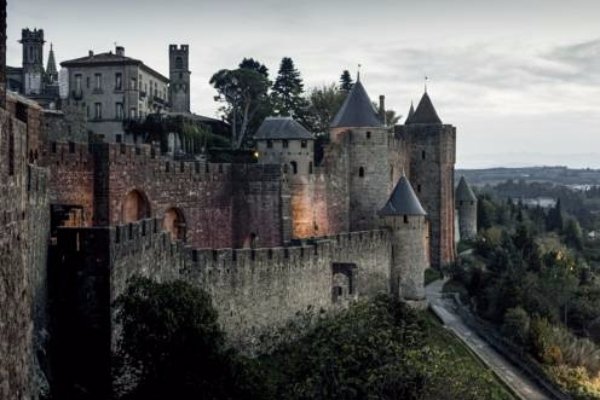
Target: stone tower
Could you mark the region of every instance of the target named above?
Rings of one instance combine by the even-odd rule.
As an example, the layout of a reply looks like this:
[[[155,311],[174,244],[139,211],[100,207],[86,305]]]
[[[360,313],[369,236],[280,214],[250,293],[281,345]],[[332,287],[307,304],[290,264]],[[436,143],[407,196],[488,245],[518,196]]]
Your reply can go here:
[[[333,145],[346,146],[347,168],[344,173],[348,174],[349,214],[349,227],[351,231],[367,230],[378,226],[377,210],[381,209],[387,198],[389,191],[389,183],[388,148],[391,134],[389,129],[382,122],[359,78],[358,78],[331,124],[330,139]]]
[[[181,45],[179,46],[171,44],[169,47],[169,56],[170,84],[169,91],[170,95],[171,111],[185,113],[190,113],[190,77],[191,73],[189,69],[189,45]]]
[[[283,230],[284,241],[294,238],[304,238],[318,236],[319,232],[314,203],[314,137],[306,128],[290,117],[266,117],[254,136],[257,148],[258,164],[276,164],[281,166],[284,184],[288,194],[283,196],[284,207],[290,211],[284,213]]]
[[[474,239],[477,234],[477,198],[464,177],[463,175],[460,180],[456,192],[456,207],[458,214],[458,223],[460,240],[467,240]]]
[[[408,179],[403,175],[392,192],[387,202],[379,214],[383,219],[385,225],[391,230],[393,235],[392,246],[391,288],[392,294],[403,300],[413,302],[422,302],[424,298],[424,271],[429,267],[428,252],[428,224],[425,212]]]
[[[43,59],[44,33],[42,29],[35,29],[32,31],[28,29],[22,29],[22,37],[20,41],[23,49],[23,56],[22,61],[24,84],[24,91],[25,95],[37,95],[42,93],[43,89],[44,72]]]
[[[51,85],[58,84],[58,72],[56,64],[54,52],[52,42],[50,48],[46,70],[46,82]]]
[[[451,125],[443,124],[436,111],[426,91],[413,114],[407,120],[402,130],[408,146],[410,179],[416,189],[417,195],[428,213],[430,224],[430,255],[432,266],[438,268],[454,261],[455,257],[454,232],[455,219],[454,184],[454,174],[456,139],[456,129]]]

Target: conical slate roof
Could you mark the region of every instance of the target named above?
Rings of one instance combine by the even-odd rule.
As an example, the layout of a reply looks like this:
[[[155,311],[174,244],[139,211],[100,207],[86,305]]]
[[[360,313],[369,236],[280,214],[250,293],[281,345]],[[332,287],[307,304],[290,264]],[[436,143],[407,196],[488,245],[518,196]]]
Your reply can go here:
[[[255,139],[260,140],[269,139],[273,140],[278,139],[286,139],[309,140],[314,138],[310,132],[299,123],[290,117],[266,117],[254,136]]]
[[[382,216],[405,215],[426,215],[427,213],[423,208],[408,179],[403,175],[398,182],[385,206],[380,210],[379,215]]]
[[[467,182],[464,176],[462,176],[459,182],[458,186],[456,190],[456,200],[461,201],[476,201],[477,197],[476,196]]]
[[[348,94],[343,104],[334,118],[331,123],[331,127],[382,127],[383,125],[369,97],[360,80],[357,80]]]
[[[420,124],[441,124],[442,122],[437,113],[427,92],[425,92],[422,97],[417,107],[412,116],[408,117],[406,123],[409,124],[417,123]]]
[[[411,103],[406,120],[407,123],[410,119],[411,119],[415,112],[414,106],[412,100]]]

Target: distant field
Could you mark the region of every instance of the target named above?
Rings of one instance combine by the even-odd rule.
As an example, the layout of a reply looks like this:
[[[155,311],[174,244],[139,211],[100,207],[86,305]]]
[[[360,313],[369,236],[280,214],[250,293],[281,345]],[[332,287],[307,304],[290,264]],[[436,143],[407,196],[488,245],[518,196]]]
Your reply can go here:
[[[463,176],[474,186],[494,185],[510,179],[515,180],[523,180],[527,182],[549,182],[559,184],[572,186],[589,185],[600,185],[600,170],[592,169],[570,169],[566,167],[534,167],[530,168],[502,168],[480,169],[457,169],[455,173],[457,179]]]

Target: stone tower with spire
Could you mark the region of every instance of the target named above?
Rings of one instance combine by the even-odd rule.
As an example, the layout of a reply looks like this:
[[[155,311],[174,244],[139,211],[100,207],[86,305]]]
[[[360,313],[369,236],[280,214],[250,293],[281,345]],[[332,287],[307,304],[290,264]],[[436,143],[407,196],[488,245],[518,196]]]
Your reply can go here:
[[[455,207],[454,194],[454,173],[456,142],[456,130],[454,126],[442,123],[426,90],[416,109],[405,121],[405,125],[397,127],[397,132],[403,136],[407,146],[410,179],[423,206],[428,211],[430,244],[430,257],[432,266],[440,267],[454,261],[455,257],[454,236]]]
[[[349,227],[351,231],[357,231],[371,229],[378,226],[377,212],[384,204],[389,192],[388,152],[391,133],[381,120],[378,112],[374,107],[358,75],[356,82],[347,96],[343,104],[331,123],[330,138],[332,144],[343,147],[346,153],[344,157],[339,158],[346,161],[346,166],[339,166],[340,170],[347,172],[347,183],[349,203]]]
[[[191,73],[189,69],[189,45],[183,45],[179,46],[172,44],[169,47],[169,76],[170,82],[169,91],[171,107],[171,112],[190,113],[190,77]]]
[[[405,301],[412,302],[424,303],[424,272],[429,267],[428,252],[428,223],[426,217],[426,213],[406,176],[403,175],[398,182],[385,205],[379,212],[385,225],[392,233],[392,247],[391,278],[390,287],[392,294]]]
[[[20,42],[22,45],[23,54],[22,63],[24,83],[23,87],[25,95],[37,95],[42,94],[44,86],[43,45],[44,47],[44,31],[41,29],[35,29],[32,31],[29,29],[23,29]]]
[[[456,192],[456,208],[458,216],[459,240],[467,240],[474,239],[477,234],[477,198],[463,175],[460,180]]]
[[[50,85],[55,85],[58,81],[58,74],[52,42],[50,45],[50,50],[47,64],[45,78],[46,76],[46,83]]]

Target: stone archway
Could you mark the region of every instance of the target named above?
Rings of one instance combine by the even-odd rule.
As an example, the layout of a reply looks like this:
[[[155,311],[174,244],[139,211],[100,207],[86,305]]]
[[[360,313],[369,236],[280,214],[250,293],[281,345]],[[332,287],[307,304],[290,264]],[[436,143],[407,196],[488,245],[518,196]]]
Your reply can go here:
[[[356,264],[350,263],[332,263],[332,302],[336,303],[354,298],[356,298],[357,292],[355,287],[356,283],[356,271],[357,267]]]
[[[136,189],[127,193],[122,204],[122,223],[131,223],[151,216],[150,204],[145,194]]]
[[[175,207],[173,207],[166,210],[163,220],[163,225],[164,229],[170,233],[172,239],[177,240],[186,241],[186,228],[185,217],[182,210]]]

